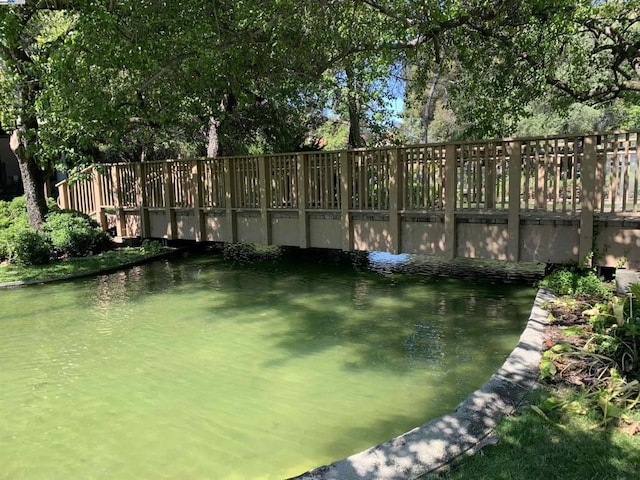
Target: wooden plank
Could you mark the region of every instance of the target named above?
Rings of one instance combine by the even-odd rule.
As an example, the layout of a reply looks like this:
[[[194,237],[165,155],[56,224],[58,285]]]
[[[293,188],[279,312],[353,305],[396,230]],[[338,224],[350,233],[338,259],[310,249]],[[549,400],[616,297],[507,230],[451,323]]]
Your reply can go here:
[[[298,207],[299,225],[299,244],[300,248],[309,248],[310,243],[309,232],[309,222],[307,214],[307,177],[308,179],[307,163],[308,155],[299,152],[296,157],[297,171],[296,181],[294,187],[293,198],[295,198]]]
[[[521,188],[522,184],[521,180],[522,168],[522,143],[518,141],[513,141],[508,143],[507,147],[509,158],[509,192],[508,215],[508,232],[507,259],[512,262],[518,262],[520,257],[520,213],[521,203],[520,199],[522,193]]]
[[[390,254],[400,254],[401,246],[400,210],[402,202],[402,185],[403,181],[402,176],[401,159],[401,151],[398,147],[390,150],[389,163],[389,232],[391,249]]]
[[[456,144],[447,144],[445,154],[445,173],[444,218],[444,254],[446,259],[455,259],[457,252],[456,215],[457,180],[456,176],[458,160],[456,154]]]
[[[137,205],[139,210],[140,222],[140,230],[141,238],[149,238],[151,233],[150,228],[150,220],[144,179],[146,178],[147,172],[146,163],[137,163],[135,168],[136,176],[136,187]]]
[[[229,157],[223,160],[224,164],[224,182],[225,192],[224,196],[225,200],[227,227],[228,232],[226,235],[225,241],[228,243],[236,243],[238,238],[237,233],[237,224],[236,217],[237,213],[235,208],[236,204],[235,196],[233,193],[235,189],[235,178],[232,161]]]
[[[353,180],[349,163],[348,151],[341,151],[340,156],[341,199],[341,205],[342,245],[342,251],[353,251],[353,229],[351,219],[350,208],[352,189],[351,185]]]
[[[203,197],[203,166],[202,161],[194,160],[192,164],[191,173],[191,184],[193,203],[193,207],[196,218],[196,227],[195,238],[197,242],[200,242],[206,240],[206,228],[203,209],[204,198]]]
[[[596,136],[584,136],[583,159],[581,166],[581,196],[580,229],[579,252],[578,257],[580,262],[585,266],[590,267],[592,262],[593,245],[594,237],[593,233],[594,223],[594,212],[596,204],[596,164],[597,160],[596,141]]]
[[[173,190],[173,185],[171,165],[168,161],[163,164],[164,199],[165,210],[168,221],[166,237],[171,240],[176,238],[176,229],[177,231],[173,199],[174,199]]]
[[[112,185],[115,190],[114,201],[114,206],[116,213],[116,232],[119,237],[127,236],[124,212],[122,205],[122,191],[119,172],[120,168],[120,164],[115,164],[111,170],[112,178]]]
[[[271,245],[271,225],[268,207],[272,205],[271,196],[271,172],[269,168],[269,158],[261,155],[258,159],[258,169],[259,195],[259,201],[261,220],[261,226],[263,234],[262,240],[265,245]]]

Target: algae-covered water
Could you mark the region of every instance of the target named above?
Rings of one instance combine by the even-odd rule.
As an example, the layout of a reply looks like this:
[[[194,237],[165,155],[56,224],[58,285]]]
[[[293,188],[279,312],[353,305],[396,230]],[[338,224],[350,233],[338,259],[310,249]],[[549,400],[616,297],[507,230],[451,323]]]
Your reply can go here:
[[[0,478],[13,479],[281,479],[339,459],[383,441],[449,411],[497,369],[515,345],[529,315],[535,292],[531,287],[476,285],[449,279],[383,274],[330,265],[272,263],[237,266],[212,255],[155,263],[96,278],[0,291]]]

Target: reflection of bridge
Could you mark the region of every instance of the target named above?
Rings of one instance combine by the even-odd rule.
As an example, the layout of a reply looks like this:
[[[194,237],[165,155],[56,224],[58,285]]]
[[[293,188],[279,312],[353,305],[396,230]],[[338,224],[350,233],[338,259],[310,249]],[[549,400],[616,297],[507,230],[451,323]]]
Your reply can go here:
[[[465,142],[331,152],[315,152],[105,165],[89,170],[79,182],[58,184],[61,206],[81,210],[98,218],[104,227],[115,224],[119,235],[221,242],[235,242],[427,254],[452,258],[457,256],[544,262],[581,261],[595,250],[598,264],[611,265],[627,260],[634,266],[640,265],[640,216],[639,208],[640,160],[637,155],[640,132],[610,134]]]

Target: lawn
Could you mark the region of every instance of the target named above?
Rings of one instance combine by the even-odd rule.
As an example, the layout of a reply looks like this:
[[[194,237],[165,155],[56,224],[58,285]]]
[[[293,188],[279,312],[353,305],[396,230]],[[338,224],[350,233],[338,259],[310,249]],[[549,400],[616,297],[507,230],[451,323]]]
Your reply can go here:
[[[464,458],[447,472],[441,473],[435,477],[452,480],[473,479],[538,480],[542,479],[583,480],[588,479],[609,480],[638,479],[640,470],[640,436],[636,431],[637,425],[624,423],[621,428],[611,427],[603,428],[597,416],[559,410],[545,418],[533,409],[525,407],[517,416],[504,418],[495,430],[499,440],[497,445],[488,446],[473,456]],[[545,390],[533,395],[532,404],[542,403],[542,397],[562,393]],[[640,420],[637,411],[629,420]]]
[[[0,265],[0,283],[14,282],[18,281],[33,282],[44,281],[64,277],[88,274],[95,272],[117,268],[121,266],[141,261],[169,251],[169,249],[158,246],[153,248],[145,247],[129,247],[119,248],[94,255],[82,257],[70,258],[63,261],[55,261],[46,265],[20,265],[5,263]]]

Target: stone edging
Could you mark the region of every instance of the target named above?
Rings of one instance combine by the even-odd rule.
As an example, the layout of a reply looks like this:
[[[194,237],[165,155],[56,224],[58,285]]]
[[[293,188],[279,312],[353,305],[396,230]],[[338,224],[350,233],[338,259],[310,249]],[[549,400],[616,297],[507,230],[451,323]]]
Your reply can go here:
[[[73,274],[50,278],[31,280],[17,281],[0,283],[0,289],[5,288],[34,285],[48,283],[60,282],[80,278],[112,273],[117,271],[152,262],[163,258],[167,258],[175,255],[183,251],[179,249],[175,249],[170,251],[154,255],[130,262],[109,267],[104,269],[94,270],[76,274]]]
[[[402,480],[413,479],[439,469],[463,455],[475,452],[491,440],[492,431],[502,417],[513,413],[534,386],[539,374],[539,363],[541,358],[544,330],[548,314],[541,306],[554,298],[549,290],[541,288],[538,292],[526,327],[517,345],[500,369],[479,389],[474,392],[458,405],[455,412],[432,420],[387,442],[326,466],[320,467],[288,480]]]

